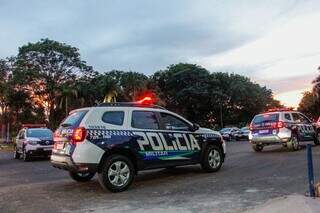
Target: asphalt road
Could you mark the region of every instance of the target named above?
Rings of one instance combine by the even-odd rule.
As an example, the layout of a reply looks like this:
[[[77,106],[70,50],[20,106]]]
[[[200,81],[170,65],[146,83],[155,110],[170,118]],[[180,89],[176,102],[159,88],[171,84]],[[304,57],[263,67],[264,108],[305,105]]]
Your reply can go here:
[[[100,187],[96,178],[88,183],[77,183],[70,179],[67,172],[51,167],[50,162],[45,160],[38,160],[31,162],[24,162],[20,160],[14,160],[11,153],[0,152],[0,212],[101,212],[184,212],[242,212],[255,206],[264,203],[272,198],[296,193],[303,194],[307,191],[307,174],[306,149],[304,148],[296,152],[291,152],[284,148],[275,146],[266,148],[262,153],[254,153],[248,142],[229,142],[227,146],[228,152],[225,164],[218,173],[203,173],[199,166],[193,166],[181,167],[169,170],[165,169],[140,172],[136,178],[133,185],[128,191],[117,193],[104,192]],[[320,147],[313,147],[315,175],[320,180]]]

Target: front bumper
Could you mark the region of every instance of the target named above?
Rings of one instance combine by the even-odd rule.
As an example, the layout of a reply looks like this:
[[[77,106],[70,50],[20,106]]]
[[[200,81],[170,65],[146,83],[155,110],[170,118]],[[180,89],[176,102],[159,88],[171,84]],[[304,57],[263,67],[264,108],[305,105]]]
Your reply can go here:
[[[77,172],[96,172],[98,168],[98,165],[96,164],[78,163],[74,163],[74,162],[71,156],[63,154],[59,154],[53,153],[51,156],[51,162],[53,167],[66,170],[68,171]]]
[[[41,147],[37,146],[27,146],[26,149],[26,153],[31,156],[46,156],[51,155],[52,151],[52,146]]]

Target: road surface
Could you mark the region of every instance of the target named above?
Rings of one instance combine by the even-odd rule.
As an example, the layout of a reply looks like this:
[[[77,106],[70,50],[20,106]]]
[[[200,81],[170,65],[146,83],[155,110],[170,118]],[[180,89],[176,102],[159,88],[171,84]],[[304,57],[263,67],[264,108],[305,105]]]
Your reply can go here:
[[[11,153],[5,152],[0,152],[0,212],[47,212],[127,212],[196,212],[241,212],[263,203],[272,198],[292,194],[304,194],[307,189],[307,176],[306,149],[304,148],[296,152],[291,152],[284,148],[276,146],[267,148],[261,153],[253,152],[248,142],[228,142],[227,147],[228,154],[225,163],[219,173],[204,173],[199,166],[189,166],[172,169],[165,169],[140,172],[129,190],[121,193],[103,192],[96,178],[87,183],[77,183],[72,180],[65,171],[52,168],[48,160],[38,160],[31,162],[24,162],[20,160],[14,160]],[[313,147],[315,172],[316,178],[320,179],[320,147]]]

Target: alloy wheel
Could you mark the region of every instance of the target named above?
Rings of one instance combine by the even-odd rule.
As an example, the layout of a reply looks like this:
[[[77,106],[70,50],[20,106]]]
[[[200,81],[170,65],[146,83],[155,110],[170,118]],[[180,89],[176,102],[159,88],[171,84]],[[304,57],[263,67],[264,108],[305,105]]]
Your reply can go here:
[[[111,184],[118,187],[124,186],[128,182],[130,175],[130,171],[129,167],[125,162],[121,161],[116,161],[109,167],[108,172],[108,178]]]

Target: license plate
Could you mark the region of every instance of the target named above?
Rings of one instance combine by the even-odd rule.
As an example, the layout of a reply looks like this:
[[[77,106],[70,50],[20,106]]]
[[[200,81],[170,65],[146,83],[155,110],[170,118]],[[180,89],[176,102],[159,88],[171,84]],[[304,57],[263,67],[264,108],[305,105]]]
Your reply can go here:
[[[269,130],[259,130],[259,133],[262,134],[269,133]]]

